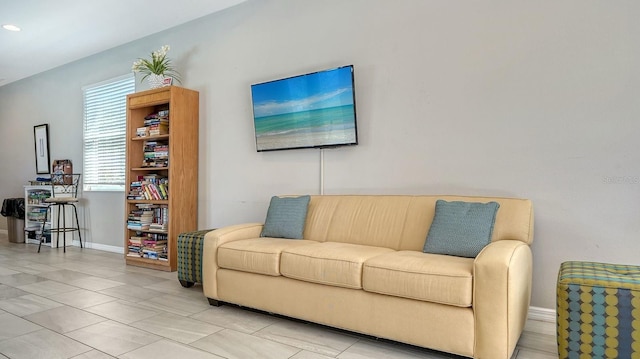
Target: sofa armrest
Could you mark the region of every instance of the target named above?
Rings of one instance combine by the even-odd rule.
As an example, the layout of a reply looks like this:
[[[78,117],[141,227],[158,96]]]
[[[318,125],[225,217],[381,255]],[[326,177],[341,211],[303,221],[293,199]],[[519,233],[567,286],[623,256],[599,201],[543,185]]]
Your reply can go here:
[[[513,351],[526,322],[531,296],[532,266],[532,256],[530,248],[526,243],[516,240],[502,240],[491,243],[483,249],[474,261],[474,283],[473,306],[476,331],[476,341],[474,350],[475,358],[508,359]]]
[[[202,278],[203,292],[207,298],[218,299],[216,277],[218,267],[217,262],[217,251],[218,247],[226,243],[238,240],[254,238],[259,237],[262,230],[263,224],[259,223],[244,224],[229,226],[217,229],[206,234],[204,238],[202,264]]]

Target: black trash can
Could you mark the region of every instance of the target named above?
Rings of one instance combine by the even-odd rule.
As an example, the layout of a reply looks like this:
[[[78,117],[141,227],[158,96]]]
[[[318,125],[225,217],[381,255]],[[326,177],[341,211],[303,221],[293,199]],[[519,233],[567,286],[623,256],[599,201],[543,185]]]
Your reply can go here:
[[[8,198],[3,201],[2,209],[0,212],[1,216],[7,217],[8,231],[8,238],[10,242],[17,243],[24,243],[25,241],[24,221],[25,217],[25,205],[24,198]]]

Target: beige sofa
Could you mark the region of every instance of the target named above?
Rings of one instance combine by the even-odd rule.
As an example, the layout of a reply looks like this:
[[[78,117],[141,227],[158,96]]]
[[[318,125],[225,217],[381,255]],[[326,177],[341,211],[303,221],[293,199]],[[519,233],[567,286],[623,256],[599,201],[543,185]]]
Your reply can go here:
[[[533,212],[531,201],[524,199],[448,196],[311,196],[302,240],[274,238],[260,238],[262,224],[247,224],[230,226],[210,232],[205,236],[203,254],[203,292],[213,305],[226,302],[314,322],[338,328],[470,357],[492,359],[510,358],[524,326],[530,302],[532,268]],[[435,205],[437,199],[449,201],[484,202],[494,201],[499,203],[491,242],[475,258],[423,253],[423,246],[434,215]]]

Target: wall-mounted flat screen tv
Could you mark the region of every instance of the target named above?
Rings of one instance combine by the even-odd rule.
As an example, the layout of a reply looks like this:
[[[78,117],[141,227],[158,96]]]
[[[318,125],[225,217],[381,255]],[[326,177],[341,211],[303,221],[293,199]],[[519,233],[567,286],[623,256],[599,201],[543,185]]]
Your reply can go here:
[[[282,79],[251,85],[256,144],[257,151],[268,151],[307,148],[322,148],[357,144],[357,135],[353,65],[341,67]]]

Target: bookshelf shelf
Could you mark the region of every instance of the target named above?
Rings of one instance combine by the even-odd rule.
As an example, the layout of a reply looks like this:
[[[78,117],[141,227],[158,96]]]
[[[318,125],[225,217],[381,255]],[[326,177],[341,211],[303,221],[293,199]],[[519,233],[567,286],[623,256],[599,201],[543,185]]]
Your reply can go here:
[[[199,115],[198,92],[175,86],[170,86],[127,95],[126,183],[129,189],[125,202],[125,260],[128,265],[132,265],[167,271],[175,271],[177,267],[177,238],[180,233],[197,230],[198,127]]]
[[[147,141],[162,140],[169,139],[169,134],[165,134],[163,135],[148,136],[140,137],[132,137],[131,141]]]
[[[139,199],[135,200],[131,199],[128,199],[127,202],[129,204],[149,204],[168,205],[170,201],[166,200],[145,200]]]
[[[45,208],[49,207],[49,205],[35,204],[29,204],[29,207]]]
[[[145,230],[141,232],[151,233],[162,234],[166,234],[169,232],[165,230],[164,231],[162,230],[153,230],[149,229],[151,230]]]
[[[169,167],[164,167],[139,167],[131,168],[131,171],[165,171],[169,170]]]
[[[143,258],[138,258],[126,256],[126,261],[128,265],[132,265],[154,269],[167,271],[168,263],[167,261],[158,260]]]

